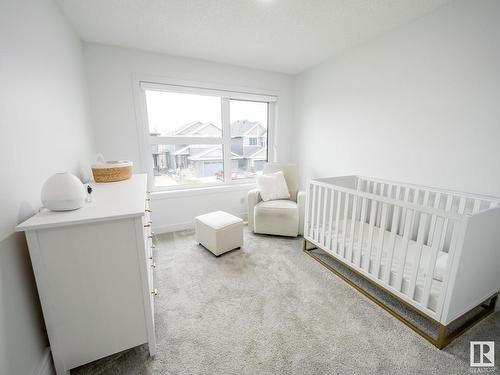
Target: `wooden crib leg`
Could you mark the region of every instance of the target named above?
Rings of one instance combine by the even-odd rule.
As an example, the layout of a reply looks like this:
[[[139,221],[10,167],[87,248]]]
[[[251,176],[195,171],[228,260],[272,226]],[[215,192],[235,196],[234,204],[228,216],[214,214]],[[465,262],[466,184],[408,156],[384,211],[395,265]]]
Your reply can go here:
[[[317,249],[317,247],[315,246],[311,246],[313,247],[308,248],[308,244],[311,243],[304,238],[303,247],[303,251],[307,252],[307,251],[315,249]]]
[[[488,299],[478,306],[483,307],[483,310],[471,318],[467,320],[458,327],[455,331],[448,335],[447,330],[448,326],[440,325],[437,338],[433,344],[439,349],[443,348],[456,338],[465,332],[473,326],[494,312],[495,307],[498,294],[493,295],[495,296],[490,297],[488,304]],[[457,318],[461,320],[461,317]]]
[[[436,340],[434,344],[438,349],[440,349],[444,348],[447,344],[447,326],[440,324],[438,330],[438,335]]]

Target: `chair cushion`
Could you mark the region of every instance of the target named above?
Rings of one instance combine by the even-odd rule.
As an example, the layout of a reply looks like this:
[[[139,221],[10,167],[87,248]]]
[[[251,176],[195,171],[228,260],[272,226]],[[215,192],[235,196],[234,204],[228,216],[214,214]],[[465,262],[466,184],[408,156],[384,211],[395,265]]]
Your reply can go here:
[[[258,233],[278,235],[289,236],[298,236],[299,215],[297,203],[290,200],[272,200],[274,201],[260,202],[255,206],[254,215],[254,232]]]
[[[284,175],[283,171],[279,171],[274,173],[269,174],[257,175],[256,178],[257,184],[259,188],[261,196],[263,201],[268,201],[280,199],[289,199],[290,195],[286,181]]]
[[[260,202],[256,205],[256,209],[260,210],[261,211],[273,211],[278,209],[279,210],[291,210],[289,209],[296,210],[297,208],[297,203],[293,201],[289,200],[281,199],[282,200],[278,200],[264,201]]]

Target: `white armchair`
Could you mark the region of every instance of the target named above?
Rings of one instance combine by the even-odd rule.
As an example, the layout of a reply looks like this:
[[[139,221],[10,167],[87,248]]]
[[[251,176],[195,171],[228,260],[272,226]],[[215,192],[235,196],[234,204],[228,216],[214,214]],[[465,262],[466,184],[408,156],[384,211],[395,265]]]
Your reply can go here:
[[[279,171],[283,171],[290,195],[290,200],[274,200],[263,202],[258,189],[251,190],[248,194],[248,225],[251,230],[256,233],[286,236],[294,236],[303,235],[304,224],[305,202],[306,194],[302,191],[298,191],[298,175],[296,166],[291,164],[267,163],[264,169],[264,173],[271,173]]]

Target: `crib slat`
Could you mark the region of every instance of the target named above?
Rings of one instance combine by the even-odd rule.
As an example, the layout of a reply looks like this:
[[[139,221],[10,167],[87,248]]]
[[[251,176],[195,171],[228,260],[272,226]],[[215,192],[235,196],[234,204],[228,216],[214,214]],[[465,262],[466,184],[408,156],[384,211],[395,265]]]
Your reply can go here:
[[[445,217],[443,227],[443,235],[440,240],[439,245],[439,249],[440,251],[444,249],[444,244],[446,239],[446,235],[448,228],[449,219]],[[445,209],[446,212],[450,212],[452,208],[453,196],[452,194],[448,194],[446,202]]]
[[[318,190],[317,205],[316,210],[317,208],[316,217],[316,226],[315,239],[319,244],[320,240],[320,233],[322,228],[320,226],[320,211],[321,213],[320,205],[322,197],[322,192],[323,188],[320,186],[318,186]]]
[[[330,206],[329,215],[329,221],[328,240],[328,244],[326,245],[328,249],[332,250],[332,238],[333,232],[332,234],[333,218],[334,203],[336,196],[336,191],[332,187],[331,192]]]
[[[372,250],[373,236],[374,228],[376,217],[377,206],[378,202],[373,200],[371,200],[370,211],[369,229],[368,236],[368,242],[366,251],[367,255],[367,261],[365,265],[365,268],[366,272],[369,272],[371,257]]]
[[[339,232],[340,218],[340,208],[342,200],[342,197],[343,193],[339,191],[338,192],[337,202],[336,217],[335,232],[334,236],[335,242],[333,250],[337,253],[338,253],[339,243],[339,236],[340,230]]]
[[[310,184],[309,182],[306,186],[306,203],[305,207],[306,207],[305,211],[304,224],[304,237],[308,237],[309,235],[309,215],[311,199],[310,196]]]
[[[418,204],[418,200],[420,195],[420,189],[416,188],[414,191],[413,203],[416,204]]]
[[[395,199],[399,201],[400,199],[402,186],[399,183],[397,186],[396,192]]]
[[[478,213],[480,209],[481,201],[480,199],[475,199],[474,202],[472,213],[474,214]]]
[[[375,224],[376,226],[380,226],[381,214],[382,209],[377,211],[377,216]],[[379,185],[379,196],[384,196],[385,184],[381,183]]]
[[[390,184],[388,189],[387,196],[389,198],[391,198],[392,194],[393,186],[394,185]]]
[[[404,232],[405,228],[405,224],[406,220],[403,221],[403,218],[406,218],[407,208],[405,207],[403,207],[401,217],[402,223],[399,234],[402,235]],[[408,187],[404,187],[405,190],[404,195],[404,199],[403,197],[404,202],[408,202],[409,200],[410,188]]]
[[[454,252],[455,252],[458,245],[458,240],[460,235],[460,231],[464,229],[461,223],[455,221],[451,221],[452,227],[452,234],[450,247],[448,253],[447,262],[445,272],[443,276],[443,285],[447,287],[448,283],[449,273],[451,269],[451,264],[453,257]],[[445,296],[444,290],[441,291],[439,295],[438,300],[436,311],[437,313],[441,312],[443,307]]]
[[[414,196],[412,201],[414,205],[419,205],[419,199],[420,197],[421,189],[416,188],[414,192]],[[420,223],[422,215],[416,215],[415,217],[415,221],[417,233],[413,233],[411,234],[411,238],[413,238],[418,232],[418,223]],[[426,192],[424,189],[424,198],[426,193]],[[425,204],[421,204],[424,205],[425,207]]]
[[[321,244],[326,247],[326,236],[327,232],[326,227],[326,215],[327,209],[328,197],[330,189],[325,187],[324,189],[323,204],[323,213],[322,224],[321,228],[322,228]]]
[[[315,209],[317,204],[316,195],[318,186],[314,184],[312,186],[312,195],[311,214],[310,213],[311,220],[311,224],[310,237],[314,239],[315,237],[315,233],[316,229],[315,224],[315,220],[316,214],[315,216],[316,211]]]
[[[367,199],[362,197],[361,211],[361,215],[359,223],[358,238],[358,243],[357,247],[359,254],[358,262],[357,263],[358,267],[362,267],[362,254],[363,242],[366,214]]]
[[[400,230],[401,224],[401,217],[402,209],[399,205],[398,208],[399,206],[397,217],[396,215],[397,227],[396,236],[398,235]],[[398,184],[396,190],[395,199],[399,201],[401,201],[402,186]],[[393,207],[393,211],[395,208],[396,207]]]
[[[356,181],[356,191],[362,191],[362,187],[363,183],[364,180],[360,178],[357,178]]]
[[[352,262],[352,254],[354,242],[355,226],[356,220],[357,208],[358,196],[353,196],[353,202],[351,214],[350,237],[350,239],[347,254],[347,258],[350,263]]]
[[[413,197],[411,201],[414,205],[416,205],[418,204],[418,200],[420,195],[420,189],[416,188],[412,191],[414,191],[414,193]],[[417,216],[415,216],[415,219],[417,219]],[[413,234],[409,235],[412,236],[413,236]]]
[[[370,265],[372,253],[373,241],[373,234],[375,227],[375,222],[377,219],[378,203],[379,202],[371,200],[370,211],[370,223],[368,229],[368,247],[366,252],[367,252],[368,261],[366,265],[367,269],[365,270],[370,273]]]
[[[428,245],[431,246],[433,239],[435,230],[436,220],[436,216],[434,215],[431,217],[431,221],[429,230]],[[436,191],[435,195],[433,207],[434,209],[438,209],[440,203],[441,193],[437,192]]]
[[[342,236],[341,249],[340,249],[342,257],[346,258],[345,257],[346,249],[345,242],[346,244],[347,226],[348,216],[349,202],[351,194],[346,193],[345,197],[344,206],[343,220],[342,231]]]
[[[428,218],[428,214],[422,212],[420,215],[420,220],[417,233],[416,253],[413,262],[412,268],[412,272],[410,278],[410,284],[407,295],[413,300],[414,296],[420,263],[422,253],[424,236]]]
[[[464,215],[466,204],[466,198],[461,196],[459,204],[458,213],[462,215],[463,213]]]
[[[429,196],[429,192],[427,189],[424,193],[423,204],[424,207],[427,207],[428,205]]]
[[[312,232],[312,215],[314,204],[314,199],[313,194],[314,190],[314,186],[311,182],[308,187],[309,189],[309,202],[308,209],[306,213],[308,220],[308,235],[311,239],[313,235]]]
[[[311,184],[309,183],[306,188],[306,201],[305,220],[304,218],[305,224],[305,236],[310,237],[310,230],[311,226],[310,223],[310,217],[311,205],[313,201],[311,195],[312,195],[311,188]]]
[[[437,240],[432,243],[431,253],[429,257],[428,263],[425,268],[426,276],[422,297],[422,305],[428,307],[432,282],[434,276],[434,272],[439,251],[438,245],[440,238],[442,235],[442,231],[444,220],[440,217],[436,219],[435,235]]]
[[[389,285],[390,281],[390,277],[392,269],[392,265],[394,252],[396,241],[396,237],[398,226],[399,221],[397,219],[399,216],[399,212],[401,208],[400,206],[394,206],[393,209],[393,213],[391,227],[391,232],[389,245],[387,258],[386,263],[386,268],[384,276],[384,282]],[[397,190],[399,192],[399,186]]]
[[[387,215],[388,205],[383,203],[382,204],[381,223],[379,228],[378,237],[377,256],[376,258],[375,271],[374,275],[379,279],[381,260],[383,253],[384,236],[386,231],[385,229],[387,220]]]
[[[316,216],[316,214],[317,198],[316,200],[318,186],[316,185],[312,185],[313,191],[313,197],[311,211],[311,238],[313,239],[315,238],[316,226],[315,220]]]
[[[399,260],[397,273],[396,276],[396,281],[394,286],[397,290],[402,292],[402,288],[404,273],[406,262],[410,237],[413,230],[414,220],[415,222],[416,211],[413,209],[407,209],[404,221],[404,228],[402,244],[401,252],[401,256]]]

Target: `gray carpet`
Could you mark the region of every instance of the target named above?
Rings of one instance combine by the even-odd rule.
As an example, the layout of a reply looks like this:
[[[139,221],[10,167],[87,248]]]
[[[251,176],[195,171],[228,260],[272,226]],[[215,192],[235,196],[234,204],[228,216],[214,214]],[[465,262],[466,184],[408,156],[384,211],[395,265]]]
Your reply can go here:
[[[301,251],[302,239],[295,239],[257,235],[246,232],[244,248],[223,255],[218,258],[197,244],[192,231],[183,231],[159,236],[157,245],[155,283],[159,291],[155,306],[156,331],[158,343],[156,358],[150,359],[145,345],[105,358],[71,371],[71,374],[379,374],[469,374],[469,340],[496,340],[496,360],[500,362],[500,311],[489,317],[440,351]]]

